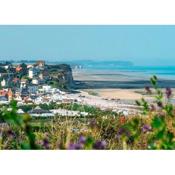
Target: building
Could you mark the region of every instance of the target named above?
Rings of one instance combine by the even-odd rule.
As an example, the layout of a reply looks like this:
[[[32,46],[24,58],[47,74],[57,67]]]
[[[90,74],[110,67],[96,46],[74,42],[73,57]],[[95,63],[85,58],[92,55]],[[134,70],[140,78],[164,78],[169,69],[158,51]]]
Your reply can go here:
[[[32,66],[34,65],[31,64],[27,65],[28,70],[29,69],[34,67]]]
[[[1,82],[1,86],[4,87],[6,86],[6,82],[4,78]]]
[[[36,108],[29,111],[29,114],[33,117],[53,117],[54,115],[51,111],[43,109],[41,109],[41,108],[37,106]]]
[[[28,72],[28,76],[31,80],[33,77],[33,69],[31,67]]]
[[[16,72],[20,72],[22,69],[22,67],[21,66],[17,66],[16,68]]]
[[[22,109],[18,109],[17,112],[17,114],[24,114],[24,111]]]
[[[45,64],[45,61],[41,60],[39,60],[36,62],[36,66],[38,66],[40,68],[44,68]]]
[[[7,90],[6,89],[2,89],[1,91],[0,89],[0,96],[6,96],[7,92]]]
[[[43,74],[41,72],[39,75],[40,80],[43,80]]]
[[[31,94],[36,94],[38,91],[38,86],[36,85],[32,85],[28,86],[28,92]]]
[[[27,88],[23,88],[21,92],[21,98],[24,99],[24,98],[29,96],[29,93]]]
[[[22,102],[22,99],[20,95],[19,96],[15,96],[15,98],[14,99],[18,102]]]
[[[32,78],[32,84],[34,85],[38,85],[39,82],[38,81],[35,77],[33,80]]]
[[[13,97],[13,94],[11,88],[9,88],[7,94],[8,101],[11,101]]]
[[[26,86],[27,80],[25,79],[21,79],[20,89],[21,88],[26,88]]]
[[[47,93],[51,91],[51,86],[49,85],[44,85],[42,86],[43,92]]]
[[[9,102],[6,96],[0,96],[0,104],[9,104]]]

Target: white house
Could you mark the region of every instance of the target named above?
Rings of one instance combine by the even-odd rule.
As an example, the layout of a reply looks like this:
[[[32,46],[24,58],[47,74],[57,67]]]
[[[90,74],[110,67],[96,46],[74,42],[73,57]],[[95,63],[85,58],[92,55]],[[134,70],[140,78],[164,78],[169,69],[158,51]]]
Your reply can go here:
[[[32,79],[32,84],[37,85],[38,85],[38,80],[36,79]]]
[[[45,93],[46,91],[46,93],[51,91],[51,86],[47,85],[43,85],[42,88]]]
[[[33,77],[33,69],[31,67],[28,72],[28,76],[31,80]]]
[[[6,81],[3,79],[1,82],[1,86],[4,87],[6,86]]]

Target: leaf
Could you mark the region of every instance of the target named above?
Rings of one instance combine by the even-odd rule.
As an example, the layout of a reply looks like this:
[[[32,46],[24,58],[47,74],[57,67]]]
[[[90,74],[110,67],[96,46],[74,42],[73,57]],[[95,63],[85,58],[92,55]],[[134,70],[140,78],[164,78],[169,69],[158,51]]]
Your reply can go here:
[[[159,139],[158,140],[163,138],[165,134],[165,130],[163,129],[161,130],[157,133],[155,137],[157,138],[155,139]]]
[[[150,79],[152,85],[155,86],[156,86],[156,82],[157,83],[155,79],[153,78]]]
[[[135,103],[139,106],[141,106],[141,102],[138,100],[136,100]]]
[[[161,117],[160,117],[157,116],[153,118],[152,123],[153,124],[151,124],[153,128],[160,129],[165,126],[165,122],[163,118]]]
[[[27,150],[31,149],[30,144],[28,142],[24,142],[22,143],[21,144],[21,149]]]
[[[168,141],[168,142],[172,142],[173,137],[174,139],[174,134],[168,131],[167,135],[166,136],[166,137]]]
[[[94,142],[94,139],[93,138],[89,136],[90,137],[87,137],[86,141],[85,146],[87,149],[91,149]]]

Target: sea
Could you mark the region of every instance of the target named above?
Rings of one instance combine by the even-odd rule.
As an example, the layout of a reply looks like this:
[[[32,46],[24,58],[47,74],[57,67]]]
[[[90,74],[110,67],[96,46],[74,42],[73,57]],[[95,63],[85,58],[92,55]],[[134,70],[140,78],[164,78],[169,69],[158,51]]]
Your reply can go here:
[[[98,72],[104,71],[104,73],[116,73],[126,75],[134,75],[141,76],[146,78],[155,75],[159,78],[171,80],[175,80],[175,66],[137,66],[133,65],[125,66],[118,66],[110,64],[103,65],[93,64],[88,65],[88,64],[79,68],[82,69],[93,72]]]

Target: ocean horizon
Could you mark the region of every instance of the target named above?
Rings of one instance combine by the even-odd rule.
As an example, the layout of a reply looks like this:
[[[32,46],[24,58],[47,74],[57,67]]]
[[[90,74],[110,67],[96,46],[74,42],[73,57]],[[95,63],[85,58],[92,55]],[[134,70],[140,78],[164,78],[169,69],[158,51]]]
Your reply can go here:
[[[160,78],[167,79],[171,79],[175,80],[175,66],[118,66],[107,64],[109,65],[101,65],[95,64],[87,65],[89,64],[85,65],[81,68],[81,71],[89,71],[93,73],[97,73],[100,72],[100,74],[103,72],[107,74],[121,74],[131,76],[137,75],[135,76],[141,76],[145,78],[147,78],[151,76],[155,75]],[[75,68],[74,70],[76,70]]]

